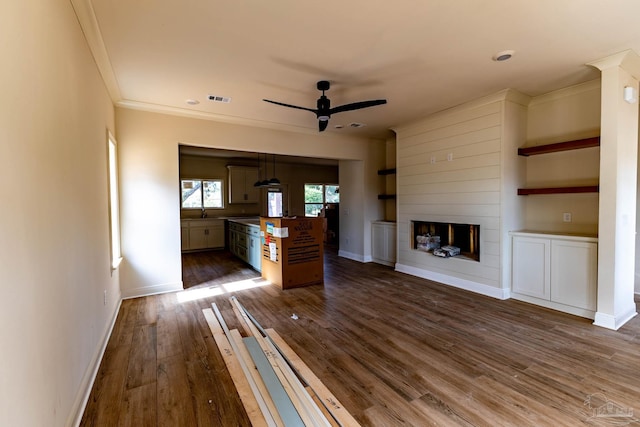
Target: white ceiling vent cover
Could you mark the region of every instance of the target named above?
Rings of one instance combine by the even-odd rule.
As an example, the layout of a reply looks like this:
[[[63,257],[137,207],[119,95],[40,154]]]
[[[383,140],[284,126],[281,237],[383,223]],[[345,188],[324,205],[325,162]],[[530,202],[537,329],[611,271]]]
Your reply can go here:
[[[208,95],[208,98],[210,101],[224,103],[229,103],[231,102],[231,98],[230,97],[226,97],[214,95]]]
[[[350,123],[349,126],[353,128],[359,128],[364,126],[366,125],[362,123],[352,122],[354,123]]]

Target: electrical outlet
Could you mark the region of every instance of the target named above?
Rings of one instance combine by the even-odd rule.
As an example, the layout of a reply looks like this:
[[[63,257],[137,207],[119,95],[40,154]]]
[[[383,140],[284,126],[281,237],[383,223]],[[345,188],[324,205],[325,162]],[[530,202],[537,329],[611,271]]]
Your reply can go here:
[[[563,222],[571,222],[572,220],[572,214],[567,212],[566,212],[564,213],[563,214]]]
[[[107,290],[104,290],[103,295],[103,305],[106,305],[107,303]]]
[[[435,164],[436,162],[436,157],[434,156],[432,156],[430,160],[431,165],[432,164]]]
[[[452,161],[453,159],[453,153],[448,153],[447,155],[447,159],[448,161]]]

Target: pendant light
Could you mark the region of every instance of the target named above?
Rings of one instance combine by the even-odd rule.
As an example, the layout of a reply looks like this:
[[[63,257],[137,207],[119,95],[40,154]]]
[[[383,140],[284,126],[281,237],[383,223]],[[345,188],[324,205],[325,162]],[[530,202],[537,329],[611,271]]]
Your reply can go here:
[[[275,177],[275,154],[273,154],[273,178],[272,178],[268,181],[268,185],[271,186],[280,186],[281,184],[280,180],[279,179]]]
[[[254,187],[260,187],[261,185],[261,179],[260,181],[261,173],[261,168],[260,153],[258,153],[258,170],[259,168],[258,175],[258,180],[254,183]]]
[[[260,181],[259,187],[268,187],[269,185],[269,181],[267,178],[267,173],[268,173],[267,169],[267,165],[268,157],[267,159],[268,154],[265,153],[265,162],[264,160],[265,166],[265,174],[264,180]]]

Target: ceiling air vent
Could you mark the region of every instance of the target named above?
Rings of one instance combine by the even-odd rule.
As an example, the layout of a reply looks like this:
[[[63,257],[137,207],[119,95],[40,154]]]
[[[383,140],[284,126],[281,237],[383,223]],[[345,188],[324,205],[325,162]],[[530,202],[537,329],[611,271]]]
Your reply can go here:
[[[353,128],[359,128],[365,126],[365,124],[354,122],[352,123],[350,123],[349,126]]]
[[[210,101],[224,103],[229,103],[231,102],[231,98],[229,97],[225,97],[214,95],[208,95],[208,98]]]

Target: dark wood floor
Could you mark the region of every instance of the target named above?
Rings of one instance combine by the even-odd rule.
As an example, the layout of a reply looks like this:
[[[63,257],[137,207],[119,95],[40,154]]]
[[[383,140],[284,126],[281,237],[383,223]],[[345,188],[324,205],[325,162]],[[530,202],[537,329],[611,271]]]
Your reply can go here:
[[[326,251],[325,285],[282,291],[272,285],[233,292],[264,327],[274,327],[363,426],[537,426],[618,425],[631,419],[596,416],[595,409],[605,404],[634,412],[640,419],[640,320],[638,316],[616,332],[592,326],[591,321],[512,300],[500,301],[406,275],[375,264],[364,264],[336,257],[335,251]],[[249,423],[201,311],[215,301],[232,328],[236,326],[227,294],[180,302],[176,293],[124,300],[82,420],[82,426],[245,426]],[[208,252],[184,257],[184,282],[193,288],[185,293],[223,292],[222,284],[258,278],[258,274],[225,252]]]

